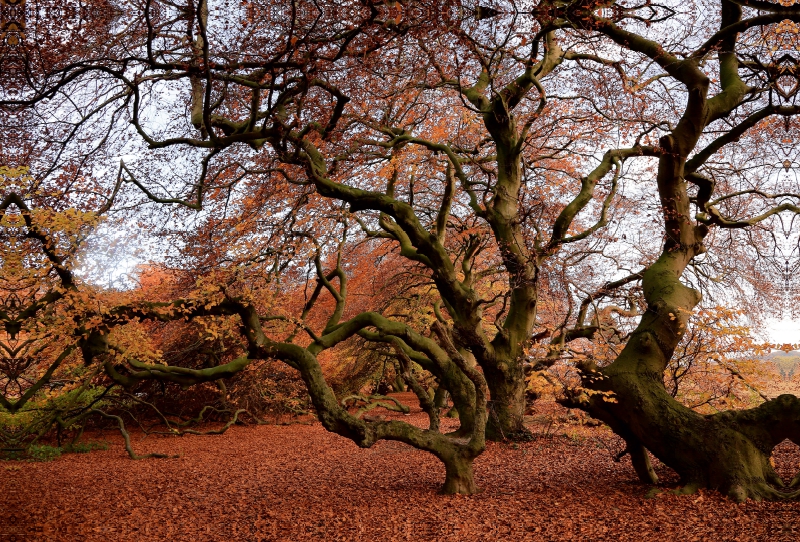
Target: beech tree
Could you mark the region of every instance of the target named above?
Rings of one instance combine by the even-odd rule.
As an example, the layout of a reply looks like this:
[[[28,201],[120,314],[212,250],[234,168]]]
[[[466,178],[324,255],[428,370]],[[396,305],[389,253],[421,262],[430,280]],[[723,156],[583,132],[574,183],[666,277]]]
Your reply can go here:
[[[780,5],[721,2],[716,32],[695,44],[688,44],[678,55],[668,51],[644,33],[634,33],[608,21],[594,17],[598,30],[610,39],[651,60],[683,87],[687,99],[679,120],[660,138],[657,182],[663,213],[665,240],[661,255],[643,274],[643,289],[648,309],[618,359],[602,370],[588,364],[584,367],[586,383],[594,389],[613,391],[617,402],[610,403],[587,397],[586,407],[626,439],[634,464],[642,480],[656,481],[645,448],[680,474],[687,493],[704,486],[722,490],[736,500],[793,497],[776,489],[784,486],[768,461],[772,448],[786,438],[799,442],[795,426],[797,397],[784,395],[753,409],[703,416],[679,404],[665,391],[662,375],[701,298],[700,292],[680,281],[688,265],[705,251],[704,240],[713,228],[748,229],[783,213],[796,214],[795,191],[780,192],[768,184],[770,179],[747,179],[753,184],[740,190],[730,190],[736,174],[723,176],[713,165],[712,157],[779,114],[784,119],[787,133],[791,133],[791,117],[798,112],[794,103],[796,88],[786,81],[794,79],[791,53],[775,57],[774,50],[793,43],[794,9]],[[714,69],[703,61],[714,55]],[[740,166],[731,150],[730,163]],[[721,135],[715,127],[725,125]]]
[[[153,378],[188,384],[226,377],[258,358],[280,359],[301,373],[323,426],[367,447],[386,437],[434,453],[446,466],[445,492],[474,493],[471,462],[484,448],[484,439],[524,436],[525,372],[553,364],[569,341],[615,336],[622,348],[618,358],[604,367],[588,358],[578,365],[584,381],[566,401],[607,422],[624,439],[641,480],[656,482],[647,450],[681,474],[686,491],[712,486],[737,499],[790,497],[768,461],[772,448],[787,437],[797,442],[797,397],[782,396],[753,409],[704,416],[678,403],[664,385],[664,373],[702,296],[736,280],[736,273],[715,277],[720,268],[775,261],[781,219],[797,213],[797,184],[775,172],[775,152],[786,171],[795,166],[791,152],[797,110],[796,7],[768,2],[728,0],[662,5],[615,2],[501,2],[478,6],[465,1],[296,3],[281,10],[273,3],[216,4],[203,0],[182,5],[149,1],[127,7],[125,36],[108,26],[112,39],[77,62],[55,58],[21,96],[6,96],[5,105],[59,117],[77,116],[74,130],[61,131],[50,171],[66,171],[64,153],[104,127],[103,151],[125,155],[106,194],[120,209],[170,207],[170,230],[194,212],[195,222],[181,238],[183,265],[206,273],[193,295],[167,303],[123,302],[101,315],[87,334],[85,356],[103,358],[107,374],[122,386]],[[355,338],[390,347],[431,420],[429,430],[394,421],[366,422],[344,409],[322,376],[319,355]],[[245,354],[229,363],[201,370],[137,360],[109,341],[109,329],[134,319],[212,318],[237,317]],[[428,319],[350,303],[351,254],[356,243],[388,248],[421,281]],[[432,373],[451,394],[460,414],[461,430],[450,436],[438,432],[438,411],[412,374],[414,362]],[[274,303],[285,292],[279,280],[309,276],[309,295],[298,305]],[[538,310],[547,297],[560,298],[561,319],[544,321]],[[641,309],[616,307],[641,283]],[[251,291],[252,273],[270,277],[263,297]],[[630,334],[619,325],[622,318],[639,319]],[[654,222],[638,213],[653,203]],[[537,345],[546,345],[546,356],[530,356]],[[739,262],[713,254],[720,248]]]
[[[81,303],[82,313],[74,315],[78,345],[87,364],[101,363],[112,382],[129,388],[144,380],[160,380],[189,385],[225,378],[245,368],[252,359],[281,359],[301,373],[323,425],[367,447],[384,438],[403,441],[434,453],[446,466],[445,493],[473,493],[472,460],[483,450],[487,389],[482,374],[456,349],[445,327],[434,326],[435,337],[426,336],[374,312],[364,312],[343,321],[347,292],[347,275],[343,270],[342,253],[347,234],[347,217],[326,215],[324,208],[312,217],[341,238],[332,268],[323,268],[328,260],[323,237],[318,231],[305,231],[297,220],[299,213],[289,213],[288,225],[275,227],[279,258],[288,256],[280,237],[306,239],[312,248],[311,266],[316,272],[315,286],[296,319],[269,312],[271,307],[230,279],[239,269],[204,279],[190,297],[166,302],[138,300],[135,295],[117,297],[114,303],[91,310]],[[117,113],[131,107],[131,123],[152,148],[172,146],[170,141],[158,143],[148,132],[150,118],[142,114],[142,91],[149,93],[147,85],[170,80],[173,66],[185,71],[182,48],[188,42],[193,64],[207,65],[208,37],[208,7],[203,3],[186,10],[170,5],[145,5],[143,35],[132,34],[133,42],[111,40],[119,57],[109,57],[108,48],[95,57],[96,50],[65,68],[57,62],[27,75],[36,75],[35,81],[22,81],[23,91],[14,92],[5,102],[6,108],[38,106],[38,114],[79,118],[73,125],[89,132],[103,122],[91,123],[93,119],[110,120],[111,132],[116,127]],[[317,355],[359,333],[374,334],[370,338],[393,346],[407,381],[430,416],[429,430],[398,421],[369,422],[348,411],[325,382]],[[120,341],[114,330],[136,321],[216,318],[222,316],[237,316],[244,341],[244,355],[226,363],[202,369],[168,365],[142,348]],[[370,12],[365,20],[368,29],[319,31],[310,20],[298,29],[309,48],[302,54],[296,46],[299,37],[271,35],[268,26],[262,27],[277,56],[243,62],[241,69],[263,71],[254,81],[260,87],[260,79],[276,76],[279,82],[270,86],[284,97],[265,101],[270,117],[282,118],[285,105],[304,93],[303,71],[313,68],[313,62],[292,58],[305,53],[317,63],[336,62],[354,41],[367,52],[382,39],[383,27],[378,23],[370,34],[369,26],[377,14]],[[473,411],[463,416],[473,420],[454,436],[439,432],[438,411],[411,372],[412,356],[429,364],[454,394],[468,394]],[[124,199],[121,183],[131,183],[157,203],[175,203],[199,210],[208,194],[206,186],[198,186],[195,201],[159,197],[122,161],[113,190],[99,196],[118,203]],[[221,145],[208,146],[203,141],[218,134],[201,128],[210,106],[199,89],[204,83],[191,67],[188,79],[193,97],[192,120],[200,131],[197,147],[213,149],[201,161],[207,166],[215,154],[239,141],[236,136]],[[305,321],[324,290],[335,300],[319,334]],[[161,73],[156,79],[129,77],[130,62],[152,62]],[[189,42],[181,37],[172,44],[177,50],[152,52],[153,43],[163,39],[173,43],[175,24],[183,34],[188,22]],[[90,76],[102,88],[86,102],[76,100]],[[59,133],[60,152],[80,142],[74,130]],[[50,159],[51,172],[67,169],[59,151],[41,159]],[[36,187],[26,186],[23,195],[13,199],[27,217],[28,208],[22,199],[30,198]],[[236,187],[237,180],[225,180],[229,168],[210,172],[218,181]],[[132,44],[144,46],[139,57],[120,54]],[[48,130],[47,123],[25,127],[25,135]],[[276,186],[271,194],[285,205],[287,196]],[[30,310],[23,315],[35,325],[39,310]],[[240,61],[232,58],[223,71],[238,70]],[[264,324],[277,321],[286,324],[281,329],[265,329]],[[294,341],[299,331],[309,334],[310,342]],[[304,15],[289,15],[289,28]],[[256,123],[261,116],[259,98],[254,111]],[[327,22],[340,21],[333,13],[326,13]],[[303,197],[302,190],[290,191],[289,197]],[[107,92],[105,101],[98,106],[97,96]],[[54,266],[71,277],[60,261]],[[80,290],[77,285],[67,284],[67,291]],[[250,141],[257,150],[265,141]],[[35,385],[40,387],[49,381],[46,376]],[[17,411],[25,400],[10,405]],[[230,90],[239,95],[247,86]],[[279,262],[278,269],[283,270],[287,264]],[[102,85],[111,80],[111,90]],[[122,90],[112,88],[119,81]],[[258,205],[266,203],[264,193]],[[285,175],[292,187],[293,177]]]

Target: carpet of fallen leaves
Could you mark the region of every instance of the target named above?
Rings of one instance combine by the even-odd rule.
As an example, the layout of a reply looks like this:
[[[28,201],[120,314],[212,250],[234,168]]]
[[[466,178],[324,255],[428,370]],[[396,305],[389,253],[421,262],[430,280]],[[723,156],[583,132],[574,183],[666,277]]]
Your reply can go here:
[[[491,444],[476,462],[476,478],[483,491],[474,497],[437,495],[445,470],[432,456],[395,442],[380,442],[371,449],[359,449],[350,441],[327,432],[318,424],[235,426],[222,436],[148,437],[133,433],[136,451],[176,454],[178,458],[132,461],[125,454],[120,436],[111,432],[90,436],[110,443],[109,450],[63,456],[52,462],[0,462],[0,540],[10,542],[40,540],[120,541],[173,540],[201,541],[398,540],[430,541],[543,540],[797,540],[800,536],[800,503],[733,503],[714,492],[704,491],[692,496],[659,495],[646,499],[649,488],[638,482],[628,460],[613,461],[623,444],[605,428],[588,426],[552,404],[542,403],[527,421],[536,438],[529,443]],[[781,475],[788,479],[800,466],[798,447],[783,443],[773,457]],[[656,467],[667,488],[676,483],[674,474],[662,466]],[[403,419],[423,424],[426,418],[417,409]]]

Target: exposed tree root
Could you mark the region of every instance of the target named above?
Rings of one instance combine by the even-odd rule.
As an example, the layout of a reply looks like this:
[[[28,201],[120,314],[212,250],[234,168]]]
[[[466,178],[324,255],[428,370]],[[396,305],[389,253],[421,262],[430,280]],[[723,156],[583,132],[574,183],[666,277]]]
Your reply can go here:
[[[646,401],[641,402],[640,410],[633,414],[616,403],[594,400],[582,403],[592,414],[607,422],[617,434],[626,439],[634,468],[642,482],[655,485],[657,478],[648,459],[647,449],[651,450],[661,461],[674,469],[682,477],[683,485],[675,494],[692,494],[701,488],[716,489],[739,503],[748,499],[758,501],[800,499],[800,474],[786,486],[776,473],[769,459],[775,446],[787,439],[795,443],[800,442],[800,399],[790,395],[783,395],[752,409],[725,412],[708,416],[698,414],[670,399],[659,401],[657,409]],[[643,398],[660,396],[659,388],[653,382],[643,385],[640,381],[637,391]],[[642,432],[642,440],[635,436],[633,427]],[[627,391],[620,387],[621,394]]]

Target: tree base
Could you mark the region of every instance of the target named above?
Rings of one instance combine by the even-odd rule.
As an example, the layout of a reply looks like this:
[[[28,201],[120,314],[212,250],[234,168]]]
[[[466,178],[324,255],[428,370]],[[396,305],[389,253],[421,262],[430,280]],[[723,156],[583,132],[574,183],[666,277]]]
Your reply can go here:
[[[467,459],[462,457],[458,457],[445,461],[446,473],[445,482],[440,491],[441,494],[450,495],[454,494],[471,495],[478,493],[479,489],[475,483],[474,478],[472,459]]]

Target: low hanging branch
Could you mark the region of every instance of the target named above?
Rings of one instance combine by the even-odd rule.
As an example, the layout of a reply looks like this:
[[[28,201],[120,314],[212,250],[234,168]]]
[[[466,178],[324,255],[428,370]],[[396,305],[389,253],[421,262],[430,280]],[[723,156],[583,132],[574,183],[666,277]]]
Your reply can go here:
[[[382,395],[371,395],[367,396],[359,394],[355,394],[346,397],[340,401],[341,406],[348,408],[348,402],[352,402],[353,407],[360,403],[365,403],[357,411],[354,416],[359,419],[367,412],[379,407],[396,412],[401,412],[404,414],[408,414],[410,410],[408,406],[404,405],[394,398]]]
[[[205,431],[199,431],[191,429],[176,429],[176,427],[186,427],[192,424],[198,424],[204,421],[205,415],[209,410],[219,414],[231,412],[227,409],[219,409],[209,405],[205,405],[197,416],[188,420],[178,421],[171,421],[153,404],[142,400],[130,394],[126,394],[128,398],[153,409],[163,424],[167,427],[167,431],[157,431],[143,430],[147,434],[158,434],[182,436],[186,434],[199,435],[217,435],[225,433],[231,426],[237,423],[239,415],[246,413],[256,420],[258,419],[245,409],[236,410],[223,428],[215,430]],[[161,424],[157,424],[151,426],[151,428]]]
[[[177,455],[170,455],[158,453],[153,453],[142,455],[136,454],[132,447],[129,434],[125,428],[124,423],[121,417],[111,414],[110,414],[98,409],[93,409],[89,412],[98,414],[106,418],[116,420],[118,424],[120,432],[124,439],[126,451],[131,459],[136,460],[151,458],[177,458]]]
[[[435,431],[439,431],[439,422],[440,422],[438,409],[429,395],[419,383],[413,375],[412,368],[412,362],[409,356],[405,352],[397,338],[393,338],[392,345],[398,356],[403,372],[402,376],[413,390],[419,401],[421,407],[428,415],[430,422],[430,430]]]

